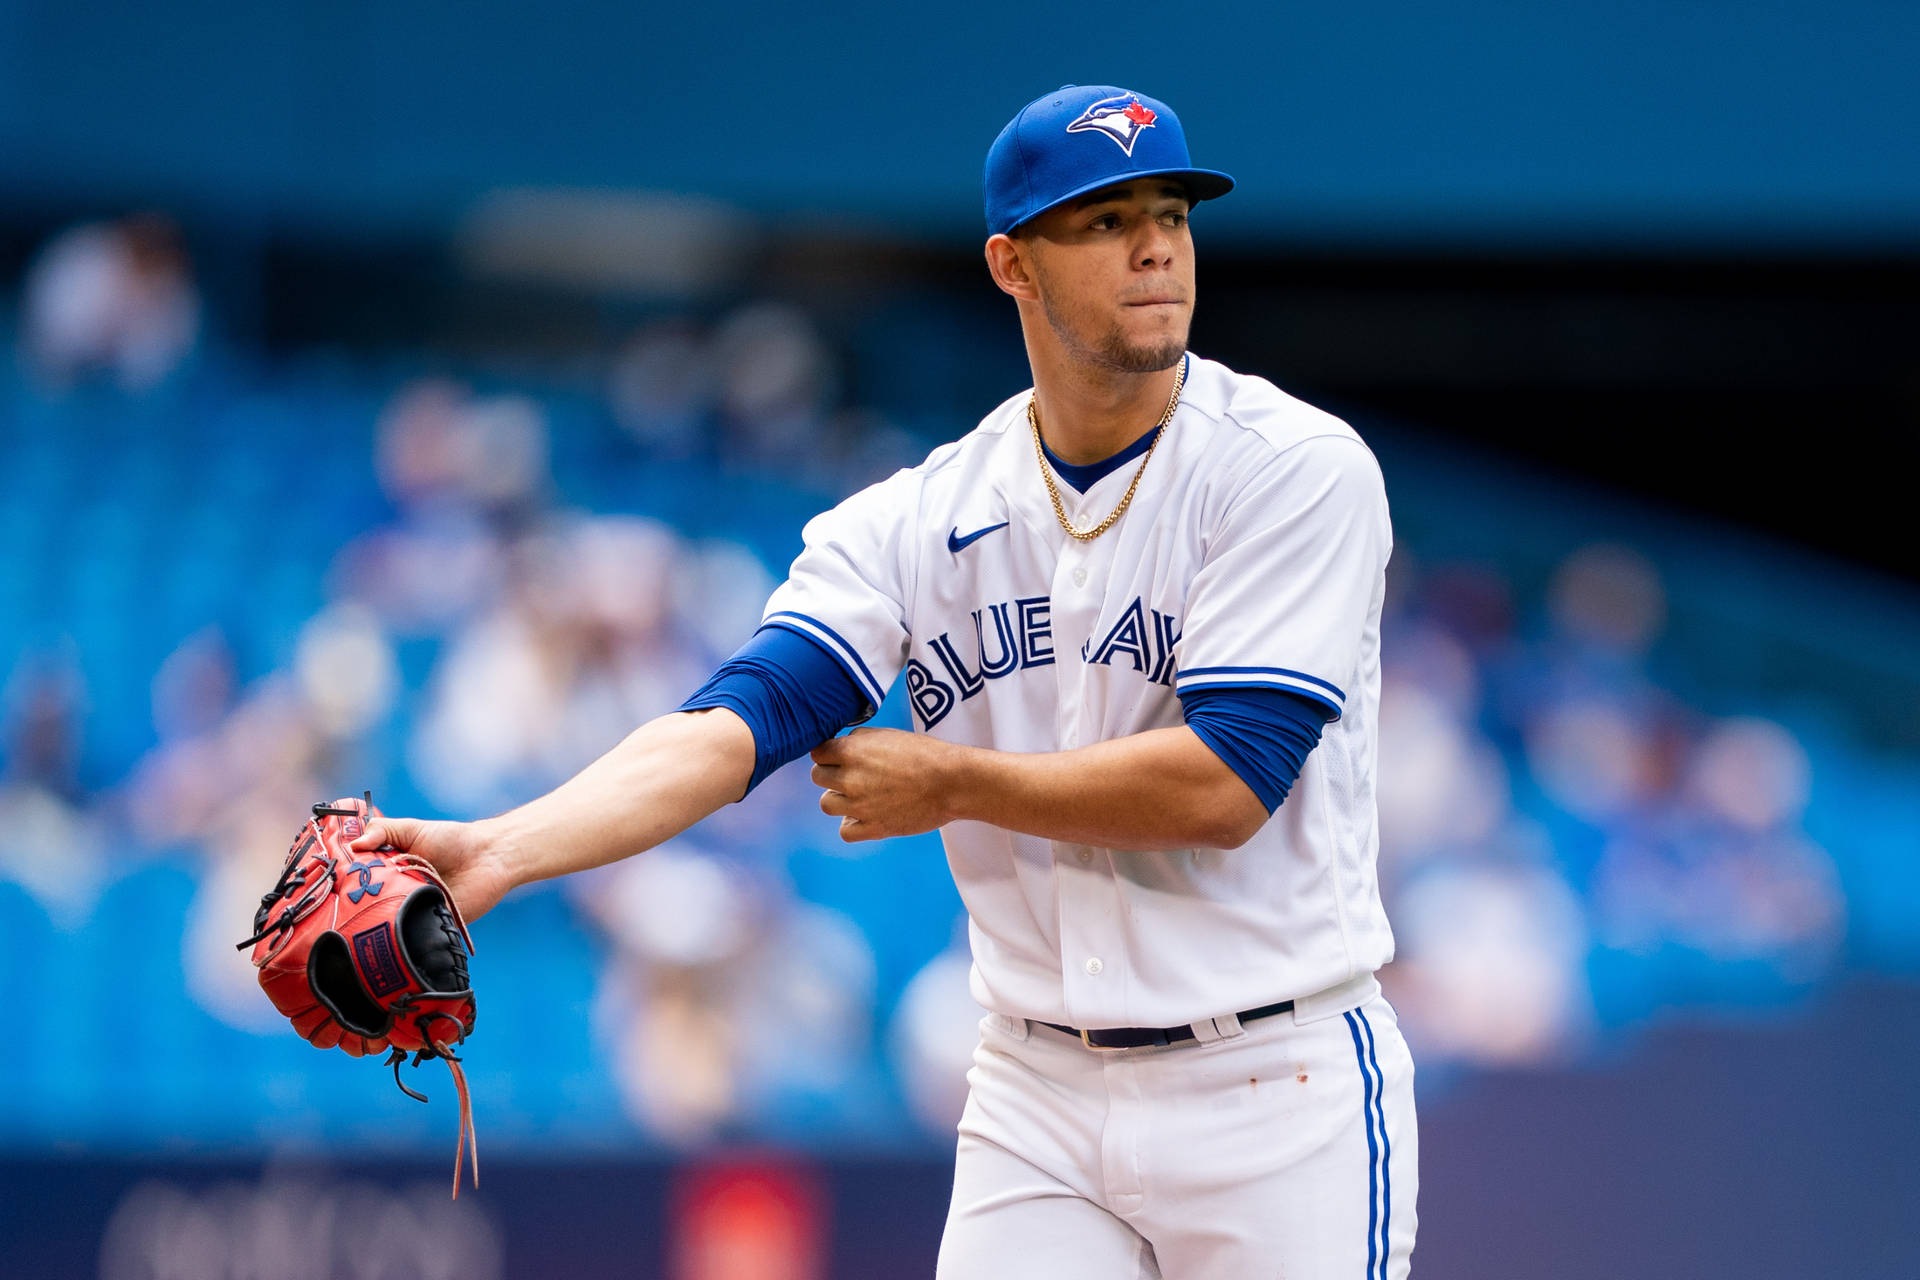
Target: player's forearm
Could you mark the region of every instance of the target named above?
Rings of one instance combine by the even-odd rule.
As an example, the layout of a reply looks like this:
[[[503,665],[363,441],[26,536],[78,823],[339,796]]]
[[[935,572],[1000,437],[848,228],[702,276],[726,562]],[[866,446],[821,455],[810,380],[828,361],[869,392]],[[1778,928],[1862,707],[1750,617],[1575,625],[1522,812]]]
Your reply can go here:
[[[513,811],[482,823],[491,847],[516,885],[605,864],[658,845],[744,794],[756,762],[752,732],[733,711],[718,709],[664,715],[637,728],[622,742],[554,791]]]
[[[1125,850],[1162,850],[1201,847],[1234,848],[1249,839],[1267,819],[1267,811],[1243,781],[1189,729],[1169,727],[1068,751],[1035,755],[957,747],[951,761],[950,797],[953,815],[1057,841]]]

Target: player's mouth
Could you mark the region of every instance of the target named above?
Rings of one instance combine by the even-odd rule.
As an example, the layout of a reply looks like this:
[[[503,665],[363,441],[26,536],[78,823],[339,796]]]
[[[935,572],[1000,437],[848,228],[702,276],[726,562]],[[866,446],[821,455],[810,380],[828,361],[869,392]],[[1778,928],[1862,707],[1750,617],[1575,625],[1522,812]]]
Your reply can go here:
[[[1147,307],[1182,306],[1186,305],[1184,298],[1152,298],[1128,301],[1125,305],[1132,307]]]

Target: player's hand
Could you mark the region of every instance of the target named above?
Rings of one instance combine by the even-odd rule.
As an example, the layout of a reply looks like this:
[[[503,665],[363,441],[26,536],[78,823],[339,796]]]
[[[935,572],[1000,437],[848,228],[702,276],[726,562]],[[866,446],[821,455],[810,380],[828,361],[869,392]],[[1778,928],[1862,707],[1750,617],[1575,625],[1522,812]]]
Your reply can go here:
[[[513,885],[497,847],[487,839],[485,824],[398,818],[381,815],[372,818],[363,834],[351,843],[355,853],[370,853],[386,846],[423,857],[439,871],[463,916],[471,923],[490,911]]]
[[[953,818],[948,809],[948,768],[958,747],[924,735],[885,729],[860,729],[823,743],[812,752],[812,781],[823,788],[820,806],[825,813],[841,818],[841,839],[856,842],[932,831]]]

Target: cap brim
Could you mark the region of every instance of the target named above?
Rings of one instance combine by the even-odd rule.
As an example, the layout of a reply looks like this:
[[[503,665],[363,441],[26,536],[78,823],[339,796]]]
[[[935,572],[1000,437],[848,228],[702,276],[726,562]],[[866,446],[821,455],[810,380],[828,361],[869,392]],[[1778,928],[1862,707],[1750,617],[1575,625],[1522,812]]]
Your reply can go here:
[[[1191,199],[1196,202],[1223,196],[1234,189],[1235,180],[1223,171],[1189,168],[1175,168],[1122,173],[1106,176],[1065,193],[1047,204],[1025,213],[1005,230],[1010,230],[1062,204],[1103,188],[1121,185],[1136,179],[1160,177],[1170,177],[1180,180],[1187,188]]]

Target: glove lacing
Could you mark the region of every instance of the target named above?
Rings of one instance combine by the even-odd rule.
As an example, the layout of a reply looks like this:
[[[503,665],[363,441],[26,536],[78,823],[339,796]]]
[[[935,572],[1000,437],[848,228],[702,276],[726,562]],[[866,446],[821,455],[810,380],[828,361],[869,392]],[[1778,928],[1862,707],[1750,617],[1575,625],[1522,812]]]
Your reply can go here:
[[[336,860],[328,848],[317,818],[309,818],[307,825],[312,832],[305,840],[297,842],[273,888],[262,897],[256,916],[256,932],[236,945],[236,950],[245,950],[271,935],[276,935],[264,954],[252,961],[258,969],[274,959],[290,937],[294,926],[333,892]],[[296,890],[302,891],[275,920],[266,920],[275,904]],[[309,856],[319,874],[308,879]],[[309,853],[309,846],[317,846],[318,852]]]
[[[425,1024],[437,1019],[459,1022],[447,1013],[429,1013],[418,1021],[423,1037],[429,1040],[433,1048],[417,1051],[413,1056],[413,1065],[417,1067],[428,1058],[437,1057],[446,1061],[455,1084],[460,1108],[459,1133],[453,1170],[452,1197],[457,1200],[461,1182],[461,1168],[464,1156],[470,1162],[473,1188],[478,1189],[477,1131],[474,1124],[469,1090],[459,1058],[450,1045],[430,1034]],[[396,1084],[402,1092],[423,1103],[428,1101],[427,1096],[407,1086],[400,1077],[399,1069],[409,1056],[405,1049],[394,1047],[387,1062],[393,1069]]]

